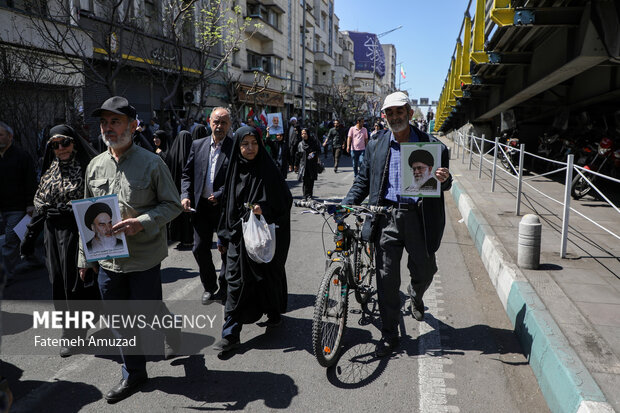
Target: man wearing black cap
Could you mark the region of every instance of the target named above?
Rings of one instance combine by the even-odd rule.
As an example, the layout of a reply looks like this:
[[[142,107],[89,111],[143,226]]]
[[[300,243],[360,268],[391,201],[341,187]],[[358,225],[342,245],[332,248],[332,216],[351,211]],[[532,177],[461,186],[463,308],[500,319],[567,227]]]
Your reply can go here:
[[[411,279],[408,289],[411,313],[416,320],[423,321],[425,308],[421,297],[430,285],[437,270],[435,254],[440,244],[445,224],[445,214],[443,192],[439,198],[424,198],[402,197],[400,191],[401,185],[400,144],[406,142],[439,142],[435,138],[410,125],[409,121],[413,115],[408,96],[401,91],[386,96],[383,107],[390,130],[379,132],[377,138],[369,141],[362,165],[352,187],[342,203],[357,206],[369,195],[369,205],[391,206],[394,210],[388,215],[376,215],[370,237],[376,249],[377,283],[378,302],[382,324],[381,331],[382,337],[375,350],[377,357],[389,356],[399,345],[398,329],[400,314],[400,265],[403,249],[407,250],[409,274]],[[449,157],[447,148],[442,145],[441,164],[435,171],[435,177],[441,184],[442,192],[451,188],[452,178],[448,169]]]
[[[108,149],[93,159],[86,168],[85,179],[85,198],[106,196],[112,194],[118,194],[121,220],[112,227],[113,234],[125,232],[129,257],[98,261],[98,281],[103,300],[122,300],[129,303],[133,300],[156,302],[158,309],[163,308],[160,263],[167,255],[166,224],[180,214],[182,209],[178,192],[168,169],[161,157],[132,143],[132,135],[137,128],[136,111],[124,97],[115,96],[105,101],[101,107],[93,112],[93,116],[99,118],[102,138]],[[130,348],[119,347],[123,361],[122,378],[104,397],[112,404],[128,397],[147,381],[146,358],[141,354],[128,354]],[[80,277],[84,278],[88,264],[81,250],[79,261]],[[168,332],[166,339],[169,345],[177,342],[178,336]],[[114,334],[122,336],[123,332],[113,330]]]
[[[433,155],[429,152],[423,149],[419,149],[412,152],[409,157],[408,162],[413,174],[413,180],[411,185],[405,189],[405,192],[418,192],[426,190],[436,190],[438,183],[437,179],[432,174],[432,170],[434,163]]]
[[[114,236],[112,232],[112,210],[108,204],[101,202],[96,202],[89,206],[85,214],[84,222],[87,228],[94,232],[94,237],[85,244],[91,253],[122,247],[122,241]]]

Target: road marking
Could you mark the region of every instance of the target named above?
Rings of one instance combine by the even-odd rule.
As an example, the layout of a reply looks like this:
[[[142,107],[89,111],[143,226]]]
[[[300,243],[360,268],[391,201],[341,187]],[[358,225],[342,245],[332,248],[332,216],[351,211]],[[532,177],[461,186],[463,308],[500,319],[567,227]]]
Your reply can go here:
[[[419,412],[424,413],[430,413],[443,412],[456,413],[461,410],[456,406],[448,405],[447,395],[456,395],[457,390],[453,388],[447,388],[445,380],[455,378],[453,373],[444,372],[444,366],[452,364],[449,360],[443,357],[438,319],[443,308],[437,305],[444,301],[436,299],[443,294],[438,290],[442,290],[440,276],[437,274],[432,285],[426,292],[424,296],[424,302],[433,317],[427,317],[425,322],[419,323],[418,362]]]

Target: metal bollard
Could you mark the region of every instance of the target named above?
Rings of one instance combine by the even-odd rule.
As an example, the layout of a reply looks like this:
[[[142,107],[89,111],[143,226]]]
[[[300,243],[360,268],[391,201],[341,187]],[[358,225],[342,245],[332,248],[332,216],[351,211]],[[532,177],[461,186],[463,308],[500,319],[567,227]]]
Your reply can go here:
[[[526,214],[520,222],[519,227],[518,241],[517,262],[519,267],[527,269],[538,269],[540,262],[541,236],[542,224],[541,224],[538,216],[533,214]]]

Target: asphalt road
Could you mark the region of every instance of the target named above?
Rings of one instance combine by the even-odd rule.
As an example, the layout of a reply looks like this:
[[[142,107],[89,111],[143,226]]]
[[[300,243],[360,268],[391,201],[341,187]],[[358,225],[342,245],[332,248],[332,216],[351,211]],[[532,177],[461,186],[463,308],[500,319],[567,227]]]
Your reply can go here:
[[[357,303],[351,297],[348,327],[343,341],[344,352],[336,366],[328,369],[321,368],[313,357],[311,346],[311,323],[314,301],[324,266],[322,238],[328,246],[332,238],[326,228],[322,236],[322,218],[292,208],[292,241],[287,266],[289,289],[289,308],[280,327],[268,330],[257,324],[244,326],[241,337],[242,345],[231,357],[220,359],[210,351],[166,361],[155,357],[147,365],[151,380],[140,392],[115,405],[108,405],[102,397],[120,378],[119,358],[114,356],[99,357],[78,354],[65,359],[55,356],[3,356],[2,374],[8,377],[16,397],[13,412],[78,412],[114,411],[133,412],[209,411],[215,410],[320,412],[325,411],[364,412],[385,409],[396,412],[477,412],[484,411],[527,412],[548,410],[532,372],[513,334],[512,329],[451,198],[447,196],[448,218],[442,246],[437,255],[439,271],[424,300],[428,310],[424,322],[416,322],[409,312],[405,294],[407,282],[406,260],[402,260],[401,299],[402,303],[401,346],[393,357],[378,359],[373,355],[375,343],[379,340],[378,316],[362,318]],[[193,300],[200,307],[201,287],[192,253],[171,247],[169,256],[163,263],[164,299],[169,300]],[[51,294],[45,270],[25,274],[5,292],[5,299],[45,299]],[[321,199],[341,199],[354,179],[349,165],[335,175],[329,167],[316,184],[315,195]],[[302,187],[289,174],[293,194],[299,199]],[[4,306],[2,318],[11,317],[11,309]]]

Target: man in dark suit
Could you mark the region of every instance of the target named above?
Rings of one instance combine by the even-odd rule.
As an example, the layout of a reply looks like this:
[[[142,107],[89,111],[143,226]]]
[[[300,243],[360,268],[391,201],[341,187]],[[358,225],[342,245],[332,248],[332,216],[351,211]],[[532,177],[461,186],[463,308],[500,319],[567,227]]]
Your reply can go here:
[[[220,204],[225,182],[226,173],[233,145],[233,141],[228,135],[231,125],[231,118],[229,109],[219,107],[213,110],[210,120],[212,135],[193,142],[188,159],[183,171],[181,186],[182,205],[186,211],[190,211],[193,206],[196,212],[193,218],[194,234],[194,240],[193,253],[199,266],[200,276],[204,289],[201,301],[205,305],[218,292],[218,298],[225,297],[226,287],[223,250],[218,244],[218,249],[222,255],[222,268],[219,279],[219,291],[217,283],[218,279],[212,259],[211,250],[213,234],[217,229],[221,212]]]

